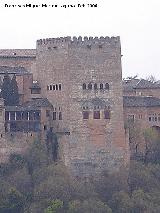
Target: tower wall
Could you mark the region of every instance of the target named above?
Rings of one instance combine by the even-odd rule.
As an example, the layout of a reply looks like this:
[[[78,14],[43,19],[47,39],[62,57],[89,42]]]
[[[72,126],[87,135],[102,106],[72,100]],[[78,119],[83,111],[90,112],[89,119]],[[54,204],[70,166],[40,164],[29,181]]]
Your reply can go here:
[[[57,110],[61,109],[63,116],[63,120],[56,120],[58,130],[63,132],[67,130],[71,134],[62,136],[60,139],[64,161],[68,165],[75,175],[89,175],[98,173],[104,170],[117,170],[122,165],[127,162],[128,150],[128,146],[125,139],[122,102],[121,65],[121,50],[119,37],[105,37],[97,38],[88,37],[80,38],[73,37],[73,39],[68,37],[64,38],[37,40],[37,60],[36,65],[37,75],[42,87],[42,95],[48,98],[51,103],[57,103]],[[93,119],[94,111],[100,111],[100,119]],[[50,90],[50,86],[61,84],[61,89]],[[83,111],[89,112],[89,119],[83,119]],[[110,119],[105,119],[104,116],[106,109],[109,111]],[[109,88],[104,88],[108,82]],[[87,88],[82,88],[84,83]],[[98,88],[93,88],[96,83]],[[92,84],[92,89],[87,87]]]

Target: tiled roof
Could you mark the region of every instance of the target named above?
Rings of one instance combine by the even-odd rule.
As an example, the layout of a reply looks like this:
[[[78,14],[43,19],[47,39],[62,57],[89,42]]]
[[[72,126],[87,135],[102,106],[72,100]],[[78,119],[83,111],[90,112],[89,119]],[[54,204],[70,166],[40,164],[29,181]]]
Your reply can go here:
[[[0,66],[0,74],[5,74],[6,73],[11,74],[15,74],[20,75],[29,74],[29,72],[23,67],[14,67],[4,66]]]
[[[25,107],[38,107],[36,108],[43,107],[52,107],[52,105],[48,100],[47,98],[38,98],[34,99],[25,103],[24,104]]]
[[[131,78],[132,79],[123,80],[123,90],[125,91],[129,91],[127,92],[132,91],[134,90],[134,86],[140,81],[139,79]]]
[[[124,96],[123,99],[123,106],[126,107],[153,107],[160,106],[160,99],[155,97],[150,97],[134,96]]]
[[[36,57],[36,49],[0,49],[0,57]]]
[[[123,80],[123,90],[127,92],[132,91],[135,89],[150,89],[154,88],[152,89],[160,88],[160,83],[154,83],[150,81],[144,79],[140,79],[130,78],[132,79],[127,79]]]
[[[133,87],[136,89],[141,89],[141,88],[145,89],[146,87],[146,89],[153,88],[160,88],[160,84],[151,82],[151,81],[146,80],[142,79]]]
[[[43,107],[52,107],[52,105],[48,100],[47,98],[36,98],[38,99],[31,100],[27,102],[22,105],[18,106],[5,106],[6,111],[22,111],[26,110],[27,111],[34,110],[38,110]]]

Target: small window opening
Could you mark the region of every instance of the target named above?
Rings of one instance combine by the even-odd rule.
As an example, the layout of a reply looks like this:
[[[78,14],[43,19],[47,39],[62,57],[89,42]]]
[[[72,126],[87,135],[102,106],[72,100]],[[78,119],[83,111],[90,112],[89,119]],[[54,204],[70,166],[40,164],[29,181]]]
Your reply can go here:
[[[59,89],[61,92],[61,84],[59,84]]]
[[[104,113],[104,119],[110,119],[110,111],[109,110],[105,110]]]
[[[96,82],[94,85],[94,89],[97,90],[98,88]]]
[[[83,119],[89,119],[89,111],[84,111],[82,112],[83,116]]]
[[[62,120],[62,112],[59,112],[59,120]]]
[[[107,82],[105,85],[105,89],[109,90],[109,84]]]
[[[56,120],[56,112],[53,112],[53,120]]]
[[[52,85],[50,85],[50,90],[52,90]]]
[[[100,111],[94,111],[93,118],[96,119],[100,119]]]
[[[53,85],[53,90],[55,90],[55,85]]]
[[[82,88],[84,91],[86,89],[86,85],[87,84],[83,83]]]
[[[92,89],[92,84],[90,82],[88,85],[88,89],[92,90],[90,89]]]
[[[56,90],[58,90],[58,85],[56,83]]]
[[[103,84],[101,82],[100,87],[100,89],[103,89]]]

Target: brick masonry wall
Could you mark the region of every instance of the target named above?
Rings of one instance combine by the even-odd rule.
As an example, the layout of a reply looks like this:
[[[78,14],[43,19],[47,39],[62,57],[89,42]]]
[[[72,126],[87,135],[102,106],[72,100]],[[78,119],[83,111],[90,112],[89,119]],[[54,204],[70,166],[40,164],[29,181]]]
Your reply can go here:
[[[119,169],[121,165],[128,162],[128,144],[125,138],[122,101],[121,66],[121,57],[119,36],[115,38],[85,39],[83,40],[74,38],[73,40],[66,38],[45,40],[41,40],[37,41],[37,56],[36,67],[38,79],[42,87],[42,96],[48,98],[51,103],[56,103],[58,107],[62,107],[63,121],[57,121],[60,130],[62,131],[66,129],[71,132],[69,136],[63,136],[59,139],[62,149],[62,156],[67,166],[69,166],[75,175],[89,175],[101,172],[103,170],[115,170]],[[111,119],[107,120],[103,118],[96,120],[91,115],[89,120],[85,121],[82,117],[83,105],[87,101],[90,106],[90,115],[93,111],[93,101],[99,101],[99,104],[104,103],[111,108]],[[109,90],[85,91],[82,88],[82,83],[91,84],[97,83],[99,88],[100,83],[109,83],[110,88]],[[58,84],[62,84],[62,90],[52,91],[47,91],[47,85]],[[101,114],[104,109],[102,105]]]

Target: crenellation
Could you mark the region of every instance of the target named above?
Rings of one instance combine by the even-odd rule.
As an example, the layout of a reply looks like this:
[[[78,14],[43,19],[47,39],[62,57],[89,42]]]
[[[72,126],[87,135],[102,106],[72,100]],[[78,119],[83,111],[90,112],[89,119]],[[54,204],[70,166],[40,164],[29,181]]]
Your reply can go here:
[[[60,48],[62,44],[65,44],[71,47],[73,45],[75,47],[83,47],[86,45],[93,45],[95,47],[99,47],[99,45],[105,44],[102,46],[113,46],[113,47],[118,45],[119,46],[118,44],[120,44],[120,40],[119,36],[117,37],[102,37],[104,36],[98,37],[91,37],[84,36],[83,39],[80,35],[79,37],[74,36],[72,37],[68,36],[66,37],[61,37],[53,38],[41,39],[37,40],[37,47],[41,46],[42,47],[48,45],[55,45],[55,44],[60,46]]]

